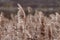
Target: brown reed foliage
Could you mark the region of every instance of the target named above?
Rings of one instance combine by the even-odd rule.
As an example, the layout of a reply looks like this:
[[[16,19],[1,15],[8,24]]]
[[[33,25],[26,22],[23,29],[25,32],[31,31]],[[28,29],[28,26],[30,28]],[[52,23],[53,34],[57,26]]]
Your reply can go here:
[[[13,19],[10,20],[4,17],[2,12],[1,11],[0,18],[0,40],[60,40],[60,16],[56,11],[56,15],[52,14],[48,17],[44,16],[43,12],[35,10],[35,14],[34,15],[30,14],[27,16],[26,15],[23,9],[19,3],[18,6],[19,11],[18,11],[17,15],[13,16],[13,14],[11,14],[11,18]],[[30,11],[29,9],[28,11]]]

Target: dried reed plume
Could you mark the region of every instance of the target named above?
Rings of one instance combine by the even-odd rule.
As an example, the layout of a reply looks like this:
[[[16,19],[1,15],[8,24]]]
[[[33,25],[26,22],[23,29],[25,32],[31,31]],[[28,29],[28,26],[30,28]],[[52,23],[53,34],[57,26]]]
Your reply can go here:
[[[18,10],[19,10],[17,14],[18,15],[13,16],[13,14],[11,14],[11,18],[13,19],[9,20],[8,18],[5,18],[3,14],[5,13],[1,12],[0,17],[0,40],[60,40],[60,17],[59,13],[56,12],[55,16],[54,14],[49,15],[49,17],[44,16],[43,12],[35,10],[35,11],[34,15],[30,14],[31,12],[32,14],[32,8],[28,7],[27,11],[28,9],[28,16],[26,16],[26,13],[25,13],[23,8],[22,8],[20,4],[18,4]]]

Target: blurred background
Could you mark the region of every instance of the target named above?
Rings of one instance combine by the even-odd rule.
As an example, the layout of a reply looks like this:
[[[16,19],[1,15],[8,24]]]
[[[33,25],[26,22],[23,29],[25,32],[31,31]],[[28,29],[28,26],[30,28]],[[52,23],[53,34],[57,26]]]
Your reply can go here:
[[[60,0],[0,0],[0,9],[2,9],[2,7],[7,8],[11,8],[12,10],[18,8],[17,7],[17,3],[19,3],[24,7],[30,6],[34,8],[59,8],[60,6]],[[12,9],[12,8],[13,8],[14,9]]]
[[[11,12],[14,8],[16,11],[17,7],[17,3],[19,3],[24,7],[30,6],[34,8],[55,8],[53,9],[58,8],[60,7],[60,0],[0,0],[0,10],[2,10],[6,9],[7,10],[11,10]]]
[[[59,12],[60,10],[60,0],[0,0],[0,13],[2,11],[6,13],[9,13],[7,12],[12,13],[17,13],[17,9],[18,11],[17,7],[17,3],[21,4],[23,8],[25,8],[29,6],[35,9],[41,10],[44,11],[51,11],[49,12],[54,11],[54,12],[57,11]]]

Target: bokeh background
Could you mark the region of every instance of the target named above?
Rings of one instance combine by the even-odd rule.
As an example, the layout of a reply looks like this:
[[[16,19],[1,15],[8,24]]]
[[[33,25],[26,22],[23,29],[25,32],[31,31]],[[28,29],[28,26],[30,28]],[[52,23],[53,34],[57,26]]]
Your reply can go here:
[[[18,9],[17,9],[18,6],[17,5],[18,3],[21,4],[21,5],[23,8],[26,8],[29,7],[29,6],[32,7],[33,9],[37,9],[45,12],[46,13],[50,14],[50,13],[59,12],[60,13],[60,0],[0,0],[0,13],[1,11],[4,12],[5,14],[9,14],[7,16],[9,16],[10,13],[13,13],[16,14],[17,13]],[[51,12],[49,13],[49,12]],[[47,15],[47,14],[46,14]]]

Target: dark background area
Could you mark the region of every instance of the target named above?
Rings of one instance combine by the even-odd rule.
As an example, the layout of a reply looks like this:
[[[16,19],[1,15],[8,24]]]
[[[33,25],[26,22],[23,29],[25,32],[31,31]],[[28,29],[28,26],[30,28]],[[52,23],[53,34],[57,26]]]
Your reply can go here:
[[[36,8],[43,11],[48,11],[46,13],[53,11],[52,12],[58,11],[59,13],[60,11],[60,0],[0,0],[0,13],[2,10],[5,14],[6,16],[6,13],[8,17],[10,15],[8,14],[15,13],[13,14],[17,13],[18,9],[17,8],[17,3],[21,4],[23,8],[25,8],[29,6],[33,8]],[[51,13],[49,13],[49,14],[50,14]]]
[[[10,6],[8,7],[14,6],[12,7],[17,7],[17,3],[19,3],[24,7],[30,6],[35,7],[54,7],[52,8],[60,7],[60,0],[0,0],[0,7],[5,6]]]
[[[26,7],[31,6],[33,8],[59,8],[60,6],[60,0],[0,0],[0,10],[3,10],[1,9],[5,10],[3,9],[4,7],[7,11],[10,7],[11,12],[14,8],[14,10],[17,9],[17,3],[19,3],[23,6],[21,7]]]

